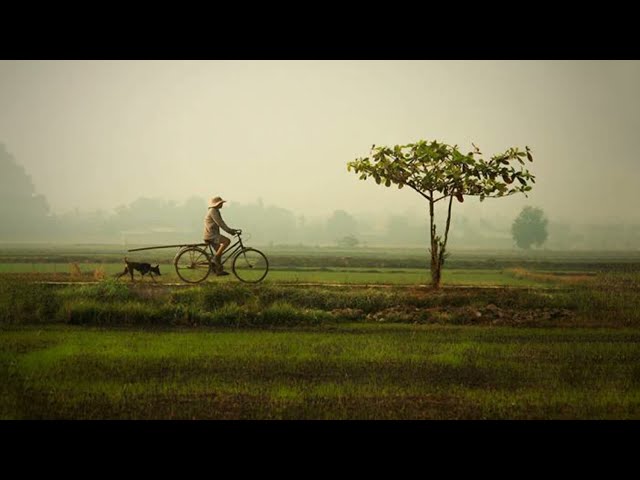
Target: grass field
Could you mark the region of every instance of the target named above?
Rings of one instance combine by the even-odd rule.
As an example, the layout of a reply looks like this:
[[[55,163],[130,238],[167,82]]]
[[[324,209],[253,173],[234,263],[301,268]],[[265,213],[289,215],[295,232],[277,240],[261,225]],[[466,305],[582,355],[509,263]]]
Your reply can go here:
[[[520,329],[411,325],[378,325],[346,324],[312,331],[295,329],[239,331],[200,329],[185,331],[89,328],[52,326],[2,330],[1,378],[1,418],[150,419],[408,419],[640,419],[640,331],[623,329]]]
[[[429,283],[427,270],[401,267],[404,258],[397,256],[395,266],[353,266],[325,257],[302,259],[317,266],[275,265],[264,284],[246,285],[231,277],[217,278],[197,286],[94,279],[93,271],[100,270],[108,277],[123,268],[111,258],[77,264],[80,272],[46,254],[42,262],[0,262],[0,419],[90,418],[191,419],[636,419],[640,418],[640,271],[629,257],[594,269],[598,259],[568,264],[565,257],[549,268],[515,266],[488,268],[481,259],[470,268],[445,269],[444,288],[437,291],[421,285]],[[162,281],[178,281],[166,273]]]
[[[424,268],[389,268],[327,267],[323,268],[303,267],[294,268],[276,267],[271,269],[263,282],[270,283],[321,283],[422,285],[430,283],[430,272]],[[0,273],[40,275],[42,279],[65,281],[93,281],[102,277],[113,277],[123,272],[123,265],[112,263],[87,263],[78,265],[80,276],[70,264],[42,263],[0,263]],[[557,272],[545,272],[547,277],[518,274],[518,269],[450,269],[443,272],[442,281],[444,285],[485,285],[542,286],[562,281]],[[183,281],[178,277],[172,264],[161,264],[159,282],[179,283]],[[238,282],[232,275],[225,277],[217,277],[212,274],[205,283]],[[143,281],[137,272],[134,281],[152,282],[148,275]],[[121,282],[131,282],[130,277],[123,276]],[[579,272],[578,275],[589,275],[593,272]]]

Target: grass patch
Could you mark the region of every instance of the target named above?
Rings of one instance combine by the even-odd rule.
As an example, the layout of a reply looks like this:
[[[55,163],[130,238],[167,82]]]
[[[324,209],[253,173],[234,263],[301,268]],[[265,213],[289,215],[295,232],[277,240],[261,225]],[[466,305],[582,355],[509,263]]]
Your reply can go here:
[[[251,285],[234,282],[177,287],[165,286],[159,284],[120,282],[112,279],[93,284],[47,285],[0,275],[0,324],[56,323],[110,325],[194,325],[258,326],[315,325],[351,321],[454,324],[458,325],[565,326],[597,326],[620,327],[640,325],[640,299],[637,294],[640,273],[623,271],[600,273],[587,282],[552,289],[532,288],[510,288],[454,287],[437,290],[418,287],[305,286],[270,283]]]
[[[535,272],[522,268],[511,268],[505,270],[505,272],[517,279],[534,281],[540,283],[544,283],[572,285],[582,284],[586,282],[590,282],[594,280],[594,274],[588,274],[584,272],[562,272],[558,273],[552,272]]]
[[[362,267],[334,266],[294,267],[286,265],[273,267],[265,278],[264,283],[301,283],[360,284],[425,285],[430,283],[430,274],[425,264],[422,268],[381,267],[374,269]],[[69,264],[44,263],[0,263],[0,274],[40,281],[88,282],[104,279],[114,279],[123,271],[123,265],[119,263],[80,263],[71,268]],[[532,276],[517,276],[505,271],[494,268],[451,269],[445,267],[442,280],[444,285],[496,285],[519,286],[542,286],[547,284],[546,280],[537,279]],[[161,275],[157,282],[182,283],[171,263],[160,263]],[[239,282],[234,275],[224,277],[210,276],[205,283],[216,285]],[[144,279],[135,273],[133,283],[154,284],[148,276]],[[132,283],[128,275],[123,277],[119,281],[126,284]]]
[[[362,323],[337,325],[330,330],[245,330],[213,329],[182,330],[56,326],[6,326],[0,330],[0,418],[6,419],[489,419],[640,419],[640,332],[636,329],[506,329],[402,324],[376,325]],[[286,317],[287,305],[274,306],[280,317]]]

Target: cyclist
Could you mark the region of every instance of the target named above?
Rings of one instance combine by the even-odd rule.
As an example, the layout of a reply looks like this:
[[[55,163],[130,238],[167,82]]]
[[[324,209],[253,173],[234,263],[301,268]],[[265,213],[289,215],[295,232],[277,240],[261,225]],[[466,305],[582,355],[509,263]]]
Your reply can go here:
[[[211,244],[215,252],[214,259],[214,264],[216,275],[220,276],[229,274],[224,270],[221,261],[221,256],[223,252],[230,244],[230,239],[220,234],[220,228],[232,235],[236,235],[238,231],[227,226],[222,217],[220,211],[226,201],[217,196],[210,199],[208,203],[208,209],[204,219],[204,241]]]

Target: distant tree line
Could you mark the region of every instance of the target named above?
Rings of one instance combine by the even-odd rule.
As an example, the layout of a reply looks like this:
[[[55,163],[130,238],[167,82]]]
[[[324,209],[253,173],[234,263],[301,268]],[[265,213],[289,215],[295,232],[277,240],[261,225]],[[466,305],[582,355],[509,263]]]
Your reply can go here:
[[[84,211],[78,209],[61,214],[53,214],[46,198],[37,192],[29,175],[16,161],[3,144],[0,144],[0,242],[48,242],[154,244],[200,241],[207,199],[199,197],[188,198],[182,203],[156,198],[139,198],[128,204],[120,205],[110,211],[102,210]],[[430,236],[424,217],[390,212],[386,215],[356,214],[343,210],[328,211],[324,217],[308,217],[278,206],[266,205],[259,200],[248,204],[230,203],[225,206],[224,216],[230,226],[241,228],[252,236],[251,243],[258,245],[282,245],[329,246],[352,248],[381,245],[423,247]],[[548,237],[544,243],[544,248],[560,250],[579,249],[611,250],[640,248],[640,225],[622,224],[597,225],[570,225],[549,220],[547,225]],[[468,215],[458,215],[452,219],[450,238],[451,248],[465,248],[510,249],[516,247],[511,230],[515,218],[504,217],[489,219]]]
[[[18,164],[6,149],[4,145],[0,143],[0,238],[35,237],[47,231],[52,225],[54,220],[50,214],[50,209],[46,197],[37,194],[30,176],[26,172],[23,167]]]

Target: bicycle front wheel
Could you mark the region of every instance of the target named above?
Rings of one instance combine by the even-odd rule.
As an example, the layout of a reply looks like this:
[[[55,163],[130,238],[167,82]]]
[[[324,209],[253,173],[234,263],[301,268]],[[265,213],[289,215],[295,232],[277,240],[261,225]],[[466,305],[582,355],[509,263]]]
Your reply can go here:
[[[179,252],[174,261],[176,272],[180,279],[188,283],[199,283],[205,280],[211,272],[211,265],[209,256],[206,251],[197,247],[191,247]]]
[[[264,254],[258,250],[251,248],[245,248],[238,253],[233,259],[232,270],[234,274],[240,281],[248,283],[257,283],[263,280],[266,276],[268,272],[269,266],[268,260]]]

